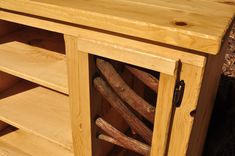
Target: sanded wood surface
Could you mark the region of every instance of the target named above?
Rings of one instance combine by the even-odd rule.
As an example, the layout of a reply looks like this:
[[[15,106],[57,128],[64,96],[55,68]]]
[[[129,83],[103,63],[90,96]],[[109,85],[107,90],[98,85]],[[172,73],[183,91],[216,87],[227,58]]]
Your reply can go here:
[[[45,31],[29,28],[10,35],[5,38],[0,39],[0,70],[5,72],[25,79],[39,84],[66,94],[68,94],[67,76],[66,59],[64,54],[60,54],[63,52],[63,42],[55,42],[60,40],[58,39],[50,39],[58,36],[52,34]],[[59,51],[60,53],[55,52],[51,50]],[[48,51],[47,49],[52,49]]]
[[[173,76],[166,75],[161,73],[160,76],[158,97],[157,100],[157,106],[155,118],[153,135],[151,152],[150,156],[155,156],[160,155],[158,156],[163,156],[167,155],[167,145],[169,140],[170,134],[171,122],[172,114],[174,107],[173,102],[172,104],[174,93],[175,85],[177,77],[177,75]]]
[[[22,82],[9,89],[0,95],[0,120],[1,120],[14,126],[30,133],[44,138],[61,146],[70,150],[72,150],[72,135],[70,121],[69,108],[68,97],[59,93],[50,90],[42,87],[39,87],[28,82]]]
[[[30,155],[10,145],[2,142],[0,140],[0,156],[14,156],[12,155],[17,156],[30,156]]]
[[[234,2],[229,3],[224,0],[219,1],[193,0],[189,1],[183,0],[171,0],[167,1],[163,0],[115,0],[111,1],[107,0],[93,0],[89,1],[83,0],[70,0],[69,2],[62,0],[0,0],[0,7],[6,9],[12,10],[62,21],[72,23],[79,24],[128,35],[160,42],[170,44],[181,47],[202,51],[207,53],[216,54],[220,49],[222,37],[232,20],[235,10]]]
[[[30,156],[28,155],[35,156],[73,156],[73,153],[56,144],[50,142],[40,137],[25,132],[21,130],[16,130],[0,137],[0,156]]]
[[[92,148],[92,125],[91,121],[92,115],[91,116],[90,93],[90,86],[89,61],[89,57],[88,53],[84,53],[77,50],[77,41],[75,37],[67,35],[65,35],[66,49],[68,60],[68,64],[69,86],[69,100],[71,111],[70,109],[71,116],[72,128],[73,138],[74,152],[76,156],[92,156],[93,153]]]
[[[98,40],[92,40],[85,38],[78,37],[78,49],[81,51],[89,52],[89,54],[91,54],[104,57],[122,62],[123,62],[153,70],[165,73],[170,75],[174,75],[178,65],[178,60],[176,59],[171,59],[168,57],[164,57],[160,55],[154,54],[148,51],[144,50],[140,50],[135,48],[125,47],[121,46],[117,44],[111,44],[107,42],[102,42]]]

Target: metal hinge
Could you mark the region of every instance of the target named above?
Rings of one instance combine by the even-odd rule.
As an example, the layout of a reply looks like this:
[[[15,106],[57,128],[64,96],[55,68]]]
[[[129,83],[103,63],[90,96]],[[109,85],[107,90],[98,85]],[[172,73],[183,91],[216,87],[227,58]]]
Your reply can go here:
[[[174,92],[173,103],[175,107],[180,107],[183,97],[185,87],[185,83],[184,80],[182,80],[178,82],[177,81]]]

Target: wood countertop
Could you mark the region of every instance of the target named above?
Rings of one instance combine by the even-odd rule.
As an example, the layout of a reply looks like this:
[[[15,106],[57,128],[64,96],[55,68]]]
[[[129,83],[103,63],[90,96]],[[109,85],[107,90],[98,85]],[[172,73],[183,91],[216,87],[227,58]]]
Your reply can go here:
[[[5,10],[14,11],[37,16],[71,24],[81,25],[89,27],[143,39],[147,42],[149,41],[158,43],[162,43],[198,51],[211,54],[217,54],[220,49],[222,40],[225,33],[233,19],[235,11],[235,0],[0,0],[0,8]]]

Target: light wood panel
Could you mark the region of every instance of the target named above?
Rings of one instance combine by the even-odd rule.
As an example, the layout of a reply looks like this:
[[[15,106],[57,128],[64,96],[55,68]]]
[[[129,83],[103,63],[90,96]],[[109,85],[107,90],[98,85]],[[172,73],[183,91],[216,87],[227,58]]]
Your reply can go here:
[[[157,55],[151,54],[148,52],[137,49],[131,49],[133,48],[119,46],[116,44],[110,44],[105,42],[101,42],[97,40],[92,40],[81,38],[80,37],[76,40],[78,40],[78,48],[80,51],[84,51],[94,55],[100,56],[131,64],[153,70],[165,73],[170,75],[174,75],[176,71],[176,69],[178,65],[178,60],[175,60],[167,58]]]
[[[216,98],[218,86],[219,86],[219,82],[222,72],[222,66],[224,62],[225,55],[229,47],[229,35],[230,31],[228,31],[228,35],[224,38],[224,42],[219,55],[215,56],[209,56],[208,59],[206,67],[203,81],[201,91],[199,98],[198,105],[195,114],[194,113],[195,120],[191,134],[189,147],[187,153],[188,155],[193,156],[198,156],[202,155],[204,145],[211,116]]]
[[[1,120],[9,124],[26,131],[31,134],[36,135],[55,143],[68,149],[72,151],[72,141],[70,119],[68,98],[67,96],[50,90],[42,87],[39,87],[28,82],[22,82],[9,89],[0,95],[0,120]]]
[[[1,142],[0,143],[0,155],[3,156],[30,156],[29,154],[25,153],[22,151],[21,151],[18,149],[8,144]]]
[[[183,98],[180,107],[176,108],[174,113],[173,122],[170,135],[168,152],[168,156],[181,156],[186,155],[189,143],[189,141],[193,124],[194,120],[194,118],[189,114],[196,109],[198,102],[198,101],[200,90],[201,85],[204,72],[204,67],[198,67],[183,63],[180,72],[179,76],[180,75],[179,79],[185,81],[185,89]]]
[[[21,151],[21,153],[28,153],[25,155],[38,156],[73,156],[73,153],[56,144],[50,142],[40,137],[25,132],[21,130],[17,130],[0,137],[0,155],[3,156],[16,156],[20,155],[20,152],[18,151]],[[5,145],[12,147],[12,152],[14,152],[14,154],[12,153],[8,153],[5,155],[3,154]]]
[[[187,48],[214,54],[218,53],[223,35],[232,19],[235,11],[235,6],[211,1],[198,1],[189,2],[185,4],[183,0],[178,2],[180,5],[170,5],[169,2],[160,1],[154,2],[150,0],[146,1],[115,0],[114,1],[102,0],[84,1],[86,0],[73,0],[68,3],[62,0],[24,0],[18,1],[12,0],[4,1],[6,0],[1,0],[0,4],[3,8],[45,17],[59,20],[93,27],[139,37]],[[221,16],[218,12],[222,7],[224,11]],[[201,7],[202,4],[209,7]],[[192,9],[193,5],[196,9]]]
[[[167,155],[167,148],[169,136],[170,129],[172,122],[171,124],[171,119],[174,106],[173,103],[173,99],[175,87],[176,79],[177,79],[177,75],[171,76],[161,73],[160,76],[159,86],[158,93],[156,112],[154,124],[154,128],[153,135],[151,150],[151,156],[155,156],[160,155],[158,156],[163,156]]]
[[[190,53],[186,51],[173,49],[150,43],[147,43],[131,39],[126,38],[123,36],[116,36],[113,34],[106,34],[101,32],[97,32],[93,30],[88,30],[76,27],[76,26],[67,25],[62,23],[57,23],[54,21],[48,21],[44,19],[39,19],[35,17],[31,17],[23,15],[16,14],[8,12],[0,11],[0,18],[1,18],[5,20],[15,22],[13,21],[23,24],[27,23],[27,25],[37,27],[48,30],[81,37],[86,39],[100,41],[107,43],[110,45],[112,44],[115,45],[137,49],[147,52],[146,55],[158,55],[163,57],[167,57],[173,59],[179,59],[183,62],[197,66],[203,67],[205,65],[205,61],[204,56],[200,55],[202,54],[194,55],[192,52]]]
[[[213,54],[218,53],[221,44],[222,38],[234,15],[235,10],[235,6],[211,1],[188,1],[187,3],[183,0],[178,2],[174,5],[169,2],[159,0],[155,2],[151,0],[145,1],[141,0],[137,1],[125,0],[115,0],[111,1],[107,0],[95,0],[91,1],[79,0],[71,0],[69,3],[62,0],[16,0],[0,0],[0,4],[2,8],[8,9],[58,20],[97,28],[147,39],[160,42]],[[181,5],[176,5],[178,3]],[[219,11],[219,13],[214,13]]]
[[[77,50],[77,41],[76,37],[65,35],[66,49],[67,56],[68,62],[69,87],[70,102],[71,114],[72,127],[74,150],[76,156],[92,156],[92,140],[91,121],[91,117],[90,94],[90,88],[89,65],[89,58],[88,53],[84,53]]]
[[[65,55],[49,50],[37,47],[35,46],[39,46],[47,48],[49,44],[49,48],[58,50],[58,51],[62,52],[61,48],[63,48],[63,42],[52,42],[60,40],[57,39],[46,42],[43,42],[44,38],[48,38],[53,37],[50,33],[46,35],[48,33],[40,31],[38,33],[36,29],[29,28],[16,33],[0,40],[1,44],[0,45],[0,70],[5,72],[22,78],[39,84],[48,87],[66,94],[68,94],[67,75],[66,60]],[[33,45],[30,45],[24,43],[29,43]]]

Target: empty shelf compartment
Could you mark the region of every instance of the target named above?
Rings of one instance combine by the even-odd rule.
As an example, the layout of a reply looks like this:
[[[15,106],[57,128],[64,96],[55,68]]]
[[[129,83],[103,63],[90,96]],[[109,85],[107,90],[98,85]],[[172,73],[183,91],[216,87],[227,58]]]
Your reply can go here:
[[[69,150],[73,151],[72,144],[72,132],[71,127],[69,105],[68,100],[68,96],[37,85],[27,81],[20,81],[20,82],[7,90],[0,94],[0,120],[5,122],[29,133],[34,135],[39,136],[49,141],[57,144]]]
[[[44,30],[34,28],[30,27],[26,27],[3,37],[0,40],[0,71],[2,71],[16,76],[50,88],[66,94],[68,94],[67,75],[66,59],[65,52],[63,35],[56,33]]]

